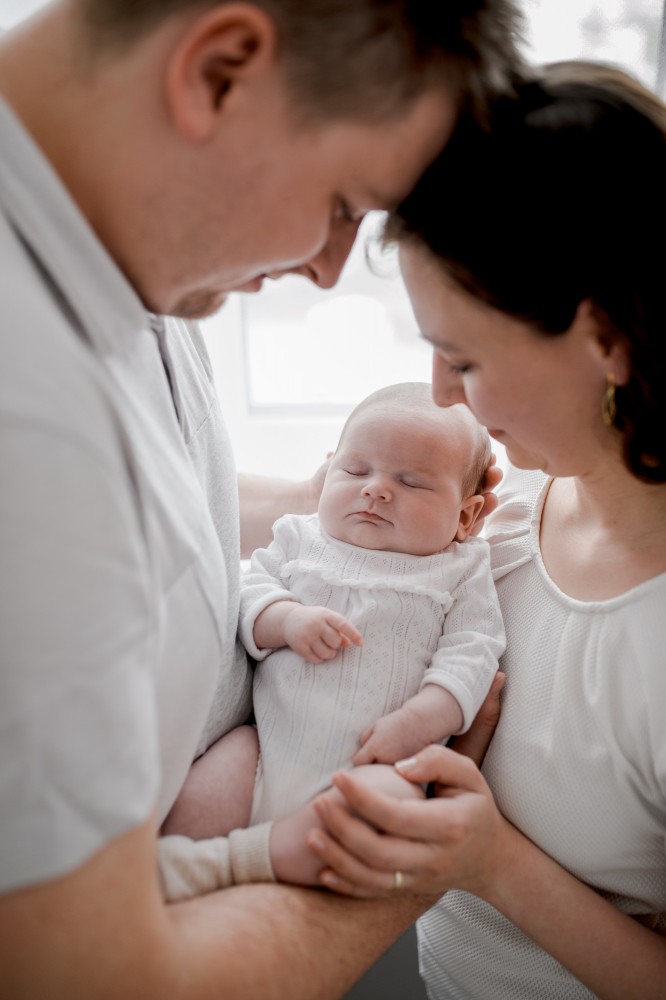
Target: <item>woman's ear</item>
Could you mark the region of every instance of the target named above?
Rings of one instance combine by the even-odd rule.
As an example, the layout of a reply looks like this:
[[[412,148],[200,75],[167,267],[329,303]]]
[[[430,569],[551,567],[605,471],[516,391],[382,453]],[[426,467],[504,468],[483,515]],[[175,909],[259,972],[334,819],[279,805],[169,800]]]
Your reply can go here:
[[[175,127],[184,138],[197,142],[206,141],[213,134],[231,96],[237,87],[257,73],[274,70],[277,62],[277,29],[272,19],[260,8],[248,3],[227,3],[218,6],[197,18],[171,51],[166,68],[165,93],[169,114]]]
[[[485,500],[483,496],[477,494],[471,496],[464,501],[461,507],[458,527],[456,532],[455,539],[460,542],[464,542],[471,533],[478,518],[484,506]]]
[[[612,373],[616,385],[625,385],[630,379],[631,367],[626,339],[617,331],[604,311],[591,300],[587,298],[579,304],[572,328],[577,327],[586,333],[592,351],[606,377]]]

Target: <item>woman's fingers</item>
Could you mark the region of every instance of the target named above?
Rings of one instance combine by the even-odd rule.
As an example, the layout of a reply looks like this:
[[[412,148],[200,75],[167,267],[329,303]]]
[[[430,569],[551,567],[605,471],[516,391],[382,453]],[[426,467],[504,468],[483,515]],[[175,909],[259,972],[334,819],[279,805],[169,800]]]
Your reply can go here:
[[[424,785],[435,782],[440,788],[439,794],[453,796],[465,791],[480,791],[487,788],[475,762],[468,756],[457,753],[452,749],[431,744],[408,759],[397,761],[395,767],[399,774],[412,782]]]
[[[454,886],[482,895],[500,867],[496,859],[502,852],[502,821],[484,779],[472,760],[447,748],[432,746],[387,770],[393,778],[403,774],[415,785],[434,783],[436,797],[424,800],[414,787],[399,780],[397,791],[376,788],[377,782],[367,780],[360,770],[335,774],[333,788],[315,800],[315,808],[324,828],[309,833],[309,843],[324,867],[321,883],[336,891],[360,897],[384,896],[397,889],[421,896],[437,896]],[[371,774],[379,765],[372,765],[362,770]],[[410,798],[399,797],[405,788]]]
[[[468,757],[480,768],[500,717],[501,707],[500,695],[505,681],[505,674],[499,671],[494,678],[490,689],[469,730],[465,733],[455,738],[454,747],[455,751]]]
[[[388,893],[393,885],[392,873],[390,869],[370,868],[353,855],[341,848],[339,844],[323,831],[314,831],[308,838],[308,845],[325,866],[320,875],[321,883],[335,891],[357,896],[376,896]]]
[[[421,798],[405,800],[400,796],[379,791],[367,779],[367,775],[356,776],[353,771],[335,774],[333,784],[342,797],[344,802],[327,795],[317,801],[318,811],[328,830],[347,850],[364,859],[383,859],[382,846],[377,844],[377,831],[381,831],[385,843],[387,834],[413,842],[439,839],[442,835],[442,823],[446,824],[448,812],[453,823],[456,811],[439,808],[445,804]],[[442,799],[454,799],[470,792],[486,792],[485,782],[473,763],[468,759],[440,746],[432,746],[396,766],[397,771],[416,785],[435,781]],[[392,855],[384,862],[390,868],[396,860]]]
[[[326,831],[312,831],[308,837],[308,845],[325,866],[320,876],[322,884],[338,892],[361,897],[374,897],[391,894],[396,891],[395,871],[406,867],[406,863],[420,867],[422,854],[427,859],[427,849],[415,843],[381,835],[351,815],[344,805],[325,797],[316,802],[317,811],[327,827]],[[402,877],[399,885],[405,892],[411,887],[412,879]]]
[[[497,465],[496,456],[492,454],[484,479],[482,486],[484,493],[496,489],[503,477],[503,470]]]

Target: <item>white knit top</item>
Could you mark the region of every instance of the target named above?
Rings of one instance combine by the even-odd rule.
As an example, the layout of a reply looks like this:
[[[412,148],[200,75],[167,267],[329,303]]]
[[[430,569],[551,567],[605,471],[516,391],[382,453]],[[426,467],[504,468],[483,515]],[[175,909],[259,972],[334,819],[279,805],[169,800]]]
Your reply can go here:
[[[252,822],[283,817],[329,784],[333,771],[349,766],[364,730],[373,722],[400,706],[426,683],[436,683],[448,689],[460,703],[467,729],[487,692],[505,643],[496,591],[492,581],[487,543],[475,537],[430,557],[363,549],[328,537],[321,531],[318,516],[287,515],[274,524],[274,539],[269,548],[255,552],[241,592],[240,635],[248,651],[258,660],[272,655],[256,669],[253,697],[261,750]],[[256,617],[268,604],[291,596],[308,605],[322,605],[344,614],[363,633],[364,646],[344,649],[331,661],[314,666],[287,648],[270,651],[257,649],[251,634]]]
[[[540,515],[549,483],[541,473],[511,473],[507,478],[502,503],[489,528],[493,567],[507,632],[507,649],[500,664],[507,675],[501,719],[483,767],[503,815],[558,862],[630,914],[666,912],[666,573],[607,601],[582,602],[564,595],[548,577],[539,552]],[[491,907],[470,894],[450,891],[419,923],[421,963],[430,998],[465,998],[469,1000],[570,1000],[591,996],[588,990]]]

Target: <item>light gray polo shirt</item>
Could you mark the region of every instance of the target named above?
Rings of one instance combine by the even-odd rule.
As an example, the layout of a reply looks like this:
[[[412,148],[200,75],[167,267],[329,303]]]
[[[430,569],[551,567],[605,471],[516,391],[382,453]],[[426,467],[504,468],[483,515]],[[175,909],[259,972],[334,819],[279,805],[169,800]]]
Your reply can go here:
[[[111,838],[144,820],[156,804],[161,818],[166,814],[202,741],[201,732],[216,695],[208,741],[247,718],[250,672],[235,639],[238,603],[238,518],[235,470],[199,331],[180,321],[151,318],[87,224],[52,169],[9,110],[0,102],[0,811],[0,891],[50,878],[74,868]]]

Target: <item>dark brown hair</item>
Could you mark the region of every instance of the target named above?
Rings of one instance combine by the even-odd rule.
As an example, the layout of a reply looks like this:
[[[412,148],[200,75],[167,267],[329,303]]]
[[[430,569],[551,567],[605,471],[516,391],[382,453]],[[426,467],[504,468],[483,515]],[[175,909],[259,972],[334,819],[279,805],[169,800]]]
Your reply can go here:
[[[625,462],[632,473],[646,482],[666,482],[666,448],[664,388],[666,381],[666,240],[666,106],[630,76],[599,63],[569,62],[549,65],[492,105],[487,131],[463,119],[451,141],[387,224],[385,240],[413,240],[433,253],[444,270],[463,290],[492,307],[531,325],[537,335],[559,335],[569,330],[581,301],[591,302],[601,326],[624,341],[632,365],[628,384],[617,388],[616,428],[623,435]]]

